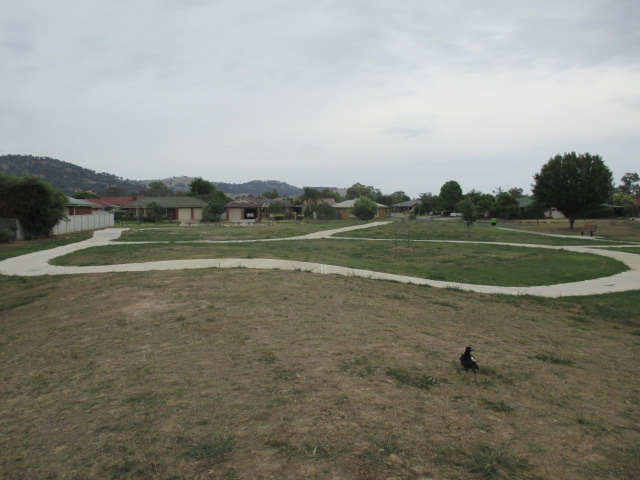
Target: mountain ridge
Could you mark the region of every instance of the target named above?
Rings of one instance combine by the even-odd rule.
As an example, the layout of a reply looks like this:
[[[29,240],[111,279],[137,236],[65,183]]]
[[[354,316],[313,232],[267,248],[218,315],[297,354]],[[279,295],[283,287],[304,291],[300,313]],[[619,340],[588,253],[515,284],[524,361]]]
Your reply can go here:
[[[34,175],[38,177],[69,195],[83,191],[90,191],[101,196],[110,186],[126,190],[130,194],[139,193],[152,182],[160,181],[164,183],[175,193],[185,192],[189,191],[189,184],[197,177],[177,176],[163,179],[145,180],[130,180],[105,172],[101,173],[64,161],[47,157],[11,154],[0,156],[0,173],[16,176]],[[240,184],[212,181],[218,189],[229,195],[256,195],[269,191],[276,190],[280,196],[296,196],[303,193],[304,189],[276,180],[254,180]]]

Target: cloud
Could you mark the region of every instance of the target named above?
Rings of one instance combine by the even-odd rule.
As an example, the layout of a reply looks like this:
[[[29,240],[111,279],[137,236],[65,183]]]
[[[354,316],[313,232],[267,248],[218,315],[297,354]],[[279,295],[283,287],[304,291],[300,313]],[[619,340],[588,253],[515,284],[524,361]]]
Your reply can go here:
[[[427,191],[437,192],[443,182],[456,178],[464,188],[490,191],[503,183],[528,188],[532,175],[554,154],[573,150],[600,153],[618,176],[637,169],[640,90],[638,7],[631,1],[611,3],[593,0],[520,2],[512,5],[501,2],[380,2],[206,1],[69,1],[62,4],[29,0],[9,3],[0,14],[0,146],[5,152],[45,155],[134,179],[187,174],[219,181],[241,182],[257,178],[277,178],[300,186],[324,184],[344,187],[361,181],[386,191],[404,190],[413,195]]]

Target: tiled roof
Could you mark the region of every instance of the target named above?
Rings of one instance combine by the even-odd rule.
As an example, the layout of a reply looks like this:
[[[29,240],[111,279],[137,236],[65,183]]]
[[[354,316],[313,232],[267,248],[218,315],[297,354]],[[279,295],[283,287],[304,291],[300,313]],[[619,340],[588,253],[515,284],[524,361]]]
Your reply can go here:
[[[97,205],[102,206],[123,206],[137,200],[146,198],[142,196],[133,196],[119,197],[103,197],[96,199],[92,198],[86,200]]]
[[[352,199],[350,200],[346,200],[342,202],[331,205],[335,208],[352,208],[358,199]],[[375,204],[379,207],[377,208],[389,208],[388,206],[378,203]]]
[[[207,204],[204,201],[194,197],[189,197],[187,196],[181,197],[175,196],[177,197],[147,197],[137,200],[125,205],[125,208],[145,208],[154,202],[164,208],[182,208],[203,207]]]
[[[421,201],[419,200],[409,200],[411,201],[407,201],[391,205],[393,207],[398,207],[403,208],[401,207],[411,208],[421,203]]]
[[[248,196],[246,197],[240,197],[225,205],[226,208],[256,208],[260,207],[267,206],[273,201],[261,196]]]

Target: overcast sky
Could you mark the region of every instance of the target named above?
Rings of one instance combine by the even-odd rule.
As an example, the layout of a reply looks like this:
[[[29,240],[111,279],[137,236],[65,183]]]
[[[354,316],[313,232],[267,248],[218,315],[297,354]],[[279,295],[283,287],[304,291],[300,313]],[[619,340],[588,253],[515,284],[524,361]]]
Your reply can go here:
[[[281,180],[296,186],[350,186],[358,181],[389,193],[401,190],[413,197],[426,192],[438,193],[443,182],[457,180],[465,192],[473,189],[487,192],[520,186],[528,194],[534,175],[552,155],[573,151],[601,155],[617,181],[627,172],[640,172],[640,3],[636,0],[583,1],[351,0],[326,1],[282,0],[3,0],[0,10],[0,153],[47,156],[95,170],[137,180],[187,175],[222,182],[241,183],[252,180]]]

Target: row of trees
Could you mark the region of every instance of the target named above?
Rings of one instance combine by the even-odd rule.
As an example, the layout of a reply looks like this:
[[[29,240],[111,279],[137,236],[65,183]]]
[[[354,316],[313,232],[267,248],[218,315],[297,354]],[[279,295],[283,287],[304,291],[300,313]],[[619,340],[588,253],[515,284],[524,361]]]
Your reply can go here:
[[[464,195],[459,184],[452,180],[445,183],[437,196],[430,193],[422,194],[419,212],[423,214],[441,211],[448,212],[456,211],[461,213],[464,219],[470,223],[480,216],[507,218],[542,218],[548,209],[555,208],[567,217],[572,229],[576,219],[588,216],[596,216],[605,211],[602,207],[606,204],[613,208],[616,213],[626,216],[637,215],[636,197],[640,197],[640,179],[637,173],[627,173],[622,177],[620,185],[615,189],[612,174],[599,155],[570,153],[553,156],[534,177],[532,188],[533,195],[523,208],[518,200],[523,197],[523,189],[515,188],[505,192],[500,189],[492,195],[473,190]]]

